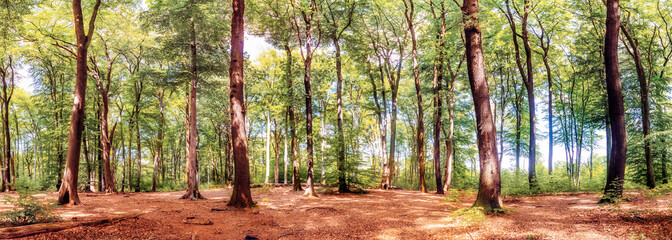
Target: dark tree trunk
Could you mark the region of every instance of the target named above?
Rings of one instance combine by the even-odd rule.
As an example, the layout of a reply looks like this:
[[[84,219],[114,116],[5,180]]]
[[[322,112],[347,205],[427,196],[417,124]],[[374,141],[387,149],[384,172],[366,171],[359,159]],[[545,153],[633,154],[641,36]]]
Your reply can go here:
[[[310,197],[318,197],[314,190],[313,181],[314,181],[313,170],[313,142],[312,119],[312,101],[311,78],[310,73],[311,69],[312,57],[308,55],[311,51],[311,47],[309,41],[310,37],[307,37],[307,41],[306,49],[308,53],[306,57],[304,61],[304,84],[306,95],[305,104],[306,102],[306,127],[307,149],[307,188],[303,196]],[[307,30],[307,35],[310,36],[310,25],[308,24]]]
[[[529,119],[529,129],[528,162],[528,178],[530,191],[535,193],[540,191],[536,176],[536,138],[535,129],[536,131],[534,88],[534,80],[533,76],[534,71],[532,63],[532,52],[529,41],[529,32],[527,28],[529,9],[530,5],[529,0],[525,0],[524,3],[521,19],[521,25],[522,34],[518,35],[514,16],[511,12],[508,0],[506,1],[507,9],[507,16],[512,32],[516,63],[527,91]],[[522,38],[525,54],[525,68],[522,66],[518,41],[518,37]]]
[[[180,198],[189,200],[206,199],[199,193],[199,170],[198,166],[197,139],[197,102],[197,84],[198,80],[197,69],[197,51],[195,31],[194,20],[194,16],[195,0],[190,0],[190,40],[191,62],[190,70],[191,74],[190,91],[188,102],[189,106],[188,116],[187,151],[188,152],[186,164],[187,182],[187,189],[185,194]]]
[[[618,59],[618,42],[620,21],[619,0],[607,0],[606,6],[607,10],[606,25],[604,58],[605,58],[606,79],[608,103],[612,142],[611,154],[607,171],[607,180],[605,188],[604,197],[598,202],[603,203],[613,202],[622,196],[624,178],[625,174],[626,156],[627,143],[626,136],[623,99]]]
[[[88,34],[84,32],[84,27],[81,4],[81,0],[73,0],[72,4],[73,10],[75,31],[77,44],[76,69],[76,78],[74,100],[71,117],[66,165],[62,183],[59,190],[58,204],[70,204],[75,205],[82,204],[77,194],[77,184],[79,168],[81,145],[82,130],[85,111],[86,85],[87,83],[87,57],[88,47],[93,36],[94,24],[101,1],[97,0],[92,13],[89,23]]]
[[[4,163],[2,173],[2,182],[1,191],[15,191],[15,178],[13,157],[11,151],[11,141],[9,121],[9,106],[14,90],[14,81],[15,75],[14,73],[12,57],[9,55],[9,72],[5,72],[5,70],[0,69],[2,77],[2,104],[3,110],[2,114],[4,142]]]
[[[441,94],[444,71],[443,70],[444,61],[443,54],[443,50],[445,47],[444,35],[445,37],[445,14],[443,9],[441,9],[440,22],[441,26],[437,34],[437,41],[440,43],[437,45],[436,52],[437,56],[434,65],[434,76],[433,80],[434,96],[433,103],[434,107],[433,146],[433,154],[436,189],[436,194],[444,194],[444,189],[446,185],[441,179],[442,178],[440,158],[441,146],[442,112],[442,101]],[[450,155],[449,151],[446,155]],[[447,160],[446,164],[448,164]]]
[[[247,137],[245,127],[245,118],[246,112],[244,104],[243,52],[244,40],[244,14],[245,0],[233,0],[232,5],[233,13],[231,23],[231,61],[229,70],[230,76],[230,96],[231,128],[233,144],[233,153],[235,164],[235,183],[231,198],[227,205],[239,208],[244,208],[251,207],[255,205],[251,196]]]
[[[652,189],[656,187],[655,175],[654,170],[649,136],[651,132],[650,114],[649,91],[649,86],[650,82],[647,79],[646,73],[642,61],[643,61],[637,40],[632,37],[627,29],[624,25],[620,25],[620,28],[623,32],[631,48],[626,47],[631,56],[632,56],[635,63],[637,76],[640,88],[640,93],[642,124],[644,143],[644,155],[646,167],[646,183],[648,188]]]
[[[350,192],[348,185],[346,181],[345,158],[345,142],[343,126],[343,117],[342,94],[342,88],[343,82],[341,60],[341,51],[339,43],[339,39],[335,37],[333,41],[336,51],[336,59],[337,81],[337,110],[338,152],[337,166],[338,172],[338,180],[339,192],[343,193],[346,192]]]
[[[502,208],[500,170],[496,145],[496,132],[491,110],[489,96],[489,92],[486,79],[481,44],[481,30],[479,26],[478,13],[478,0],[463,0],[462,10],[464,14],[463,18],[465,35],[465,43],[468,73],[474,103],[477,126],[477,134],[480,164],[479,190],[474,207],[482,207],[487,214]]]
[[[287,107],[288,116],[289,120],[290,130],[289,134],[291,137],[290,145],[292,153],[291,152],[293,179],[292,177],[293,189],[295,191],[302,191],[301,183],[300,178],[300,164],[298,158],[298,154],[297,147],[298,143],[297,139],[296,120],[293,103],[294,99],[293,82],[291,49],[287,41],[285,48],[287,59],[287,75],[288,93],[289,103]]]

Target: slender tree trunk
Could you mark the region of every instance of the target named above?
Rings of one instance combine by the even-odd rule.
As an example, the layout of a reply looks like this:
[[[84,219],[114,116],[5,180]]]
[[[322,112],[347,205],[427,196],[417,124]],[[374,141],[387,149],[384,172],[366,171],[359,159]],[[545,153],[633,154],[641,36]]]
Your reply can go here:
[[[135,192],[140,192],[141,182],[142,153],[141,150],[141,137],[139,127],[139,119],[140,121],[139,115],[140,111],[139,102],[137,103],[138,105],[135,119],[136,141],[136,149],[137,167],[136,184],[135,188]]]
[[[624,178],[625,174],[627,137],[626,135],[622,89],[618,59],[618,42],[620,21],[619,0],[607,0],[606,5],[607,9],[604,58],[605,57],[606,79],[609,115],[612,131],[611,135],[612,139],[612,145],[609,168],[607,170],[607,180],[605,188],[605,194],[600,203],[612,202],[618,199],[622,196]]]
[[[190,39],[191,61],[191,78],[189,100],[189,112],[187,144],[188,150],[186,169],[187,175],[187,189],[185,194],[180,198],[189,200],[206,199],[200,194],[199,187],[199,171],[198,166],[197,139],[198,135],[197,124],[197,85],[198,81],[197,68],[197,55],[196,36],[194,22],[194,16],[195,0],[190,0]]]
[[[244,104],[243,52],[244,38],[244,14],[245,0],[233,0],[232,3],[233,14],[231,20],[231,61],[229,70],[230,76],[230,98],[231,128],[233,144],[233,152],[235,164],[235,185],[228,206],[243,208],[251,207],[255,205],[252,199],[250,189],[250,181],[247,137],[245,128],[245,118],[246,112]]]
[[[292,180],[293,186],[293,191],[301,191],[303,190],[301,186],[299,168],[300,170],[300,165],[298,157],[297,145],[298,145],[297,139],[296,120],[293,103],[294,99],[293,83],[292,64],[292,60],[291,49],[288,42],[285,44],[285,48],[287,59],[287,73],[286,77],[287,77],[289,105],[287,107],[288,115],[289,119],[288,123],[291,127],[289,134],[291,137],[291,148],[292,154],[291,158],[292,160],[293,176]]]
[[[338,157],[337,162],[338,176],[338,180],[339,192],[343,193],[346,192],[350,192],[348,185],[346,181],[345,158],[345,142],[343,124],[343,117],[342,94],[343,77],[342,74],[341,51],[339,42],[339,38],[334,37],[333,41],[336,51],[336,59],[337,81],[337,120]]]
[[[630,48],[627,48],[635,63],[636,71],[640,89],[640,99],[641,105],[642,123],[644,142],[644,155],[646,166],[646,173],[647,187],[651,189],[655,188],[656,184],[650,142],[649,136],[651,132],[650,114],[649,91],[649,81],[647,81],[647,76],[642,61],[641,51],[639,49],[639,44],[630,34],[627,28],[621,24],[620,27],[629,43]]]
[[[437,35],[437,40],[440,42],[437,46],[437,59],[435,59],[433,84],[434,92],[434,127],[433,132],[434,136],[433,143],[433,154],[436,189],[436,194],[444,194],[445,183],[442,180],[440,157],[441,147],[442,109],[442,99],[440,94],[442,89],[443,76],[444,74],[443,67],[444,63],[443,54],[443,50],[445,46],[444,38],[445,34],[445,15],[442,11],[441,16],[441,26]],[[446,155],[450,155],[449,151]]]
[[[270,112],[270,106],[267,110],[266,132],[266,143],[265,150],[266,156],[265,154],[266,159],[265,178],[264,184],[269,184],[270,174],[270,166],[271,168],[270,159],[270,145],[271,139],[270,141],[271,135],[271,131],[270,122],[271,124],[270,117],[271,119]]]
[[[310,40],[310,23],[306,28],[307,29],[306,52],[308,53],[304,61],[304,84],[306,95],[305,99],[306,107],[306,127],[307,149],[307,188],[303,196],[310,197],[317,197],[313,184],[314,179],[313,172],[313,150],[312,107],[311,73],[310,72],[311,70],[312,56],[310,56],[311,49]]]
[[[455,96],[455,77],[451,77],[449,87],[450,85],[450,93],[448,103],[448,110],[449,108],[448,116],[449,124],[447,137],[445,141],[446,148],[445,179],[443,187],[444,193],[447,193],[450,188],[452,179],[452,174],[454,158],[454,118]]]
[[[482,207],[487,214],[502,208],[500,170],[497,152],[495,136],[496,132],[490,107],[489,92],[486,79],[481,46],[481,30],[479,26],[478,9],[478,0],[464,0],[462,6],[465,37],[465,43],[468,73],[476,114],[478,147],[479,151],[480,165],[480,170],[479,189],[476,201],[473,206],[476,207]]]
[[[277,123],[275,117],[273,120],[275,128],[274,133],[274,137],[275,149],[274,154],[275,152],[275,161],[274,178],[274,182],[277,186],[279,183],[279,171],[280,151],[279,147],[280,141],[280,134]]]
[[[73,0],[72,4],[73,10],[75,31],[77,43],[76,70],[76,78],[74,99],[71,118],[66,165],[63,179],[65,181],[60,185],[58,200],[58,204],[71,204],[75,205],[82,204],[77,194],[77,183],[79,168],[83,121],[85,112],[86,87],[87,81],[87,57],[88,47],[93,36],[94,24],[101,1],[97,0],[92,13],[89,23],[88,34],[84,32],[83,20],[81,4],[81,0]]]
[[[285,127],[284,142],[284,151],[283,155],[284,161],[283,182],[284,184],[288,184],[287,178],[288,162],[288,149],[287,139],[289,136],[289,129],[288,125],[289,121],[288,117],[285,117],[285,121],[284,123]]]
[[[231,162],[231,157],[233,153],[233,143],[231,130],[231,126],[230,126],[228,127],[227,128],[227,133],[226,143],[227,147],[226,156],[227,181],[227,188],[231,188],[233,185],[233,180],[234,170],[233,165]]]
[[[413,0],[404,0],[406,21],[411,35],[412,45],[413,74],[414,78],[416,91],[418,112],[417,121],[417,143],[418,169],[421,191],[425,194],[427,191],[424,176],[425,175],[424,156],[424,125],[423,116],[424,114],[422,102],[422,94],[418,68],[417,51],[417,43],[414,25],[414,5]]]

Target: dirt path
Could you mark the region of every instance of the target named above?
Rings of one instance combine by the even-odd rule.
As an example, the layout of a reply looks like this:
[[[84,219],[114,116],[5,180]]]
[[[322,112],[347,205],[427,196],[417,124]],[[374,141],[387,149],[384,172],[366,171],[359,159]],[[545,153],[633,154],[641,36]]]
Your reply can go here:
[[[294,192],[287,188],[253,189],[253,195],[258,205],[257,209],[247,210],[228,209],[225,205],[230,195],[230,190],[206,190],[201,192],[208,200],[197,201],[177,200],[183,192],[138,193],[111,195],[85,193],[80,195],[83,206],[58,208],[53,211],[67,220],[79,221],[141,211],[147,212],[139,218],[123,221],[114,225],[99,227],[80,227],[55,233],[33,236],[28,239],[133,239],[240,239],[251,236],[261,239],[627,239],[645,237],[649,239],[672,239],[672,195],[649,199],[636,192],[627,193],[630,200],[617,206],[596,206],[599,195],[592,193],[570,193],[505,199],[506,207],[511,210],[505,215],[486,217],[485,221],[465,222],[464,218],[450,215],[455,209],[469,207],[475,197],[471,192],[452,201],[442,201],[443,196],[404,190],[384,191],[371,189],[369,194],[323,194],[318,198],[307,199],[301,196],[302,192]],[[183,223],[188,218],[200,222],[212,221],[213,225],[196,225]],[[55,192],[35,195],[44,199],[55,198]],[[12,206],[0,205],[0,212]],[[214,207],[225,211],[211,211]]]

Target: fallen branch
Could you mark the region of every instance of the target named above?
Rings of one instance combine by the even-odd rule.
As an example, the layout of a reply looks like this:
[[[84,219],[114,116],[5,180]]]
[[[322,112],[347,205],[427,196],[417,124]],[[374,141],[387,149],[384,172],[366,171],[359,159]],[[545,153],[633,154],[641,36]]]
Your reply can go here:
[[[105,224],[110,223],[114,223],[128,219],[140,217],[139,216],[144,213],[139,212],[138,213],[134,213],[118,216],[95,220],[86,221],[80,222],[64,222],[44,223],[21,226],[4,228],[0,229],[0,239],[16,238],[29,236],[37,234],[47,233],[52,232],[56,232],[81,226],[93,226]]]

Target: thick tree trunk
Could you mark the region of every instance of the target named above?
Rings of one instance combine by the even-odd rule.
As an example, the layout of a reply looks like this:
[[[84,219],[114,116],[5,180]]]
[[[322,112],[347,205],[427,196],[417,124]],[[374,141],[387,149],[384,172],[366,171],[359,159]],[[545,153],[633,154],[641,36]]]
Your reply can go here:
[[[77,44],[76,69],[76,78],[74,98],[70,126],[66,166],[63,179],[64,181],[59,188],[58,201],[59,204],[71,204],[75,205],[82,204],[77,194],[77,183],[79,168],[81,145],[82,130],[85,111],[86,85],[87,83],[87,57],[88,47],[92,39],[94,28],[94,24],[101,1],[97,0],[92,13],[89,24],[88,34],[84,32],[83,20],[81,4],[81,0],[73,0],[72,4],[73,10],[75,31]]]
[[[189,111],[187,143],[188,152],[186,164],[187,182],[187,189],[185,194],[180,199],[190,199],[188,200],[206,199],[199,193],[199,177],[197,145],[197,85],[198,81],[197,68],[197,51],[195,30],[194,21],[194,16],[195,0],[190,0],[190,40],[191,62],[191,78],[189,100],[188,99]]]
[[[479,190],[474,207],[482,207],[486,213],[490,213],[503,207],[501,196],[500,166],[498,159],[495,136],[496,132],[490,107],[489,92],[485,75],[483,55],[481,47],[481,30],[479,26],[478,11],[478,0],[464,0],[462,10],[464,14],[463,18],[465,35],[465,43],[468,73],[474,104],[477,127],[477,134],[480,164]]]
[[[229,70],[230,76],[230,101],[231,125],[233,148],[233,153],[235,164],[235,183],[231,198],[227,205],[239,208],[244,208],[251,207],[255,205],[252,199],[250,189],[250,181],[247,137],[245,128],[245,118],[246,112],[244,104],[243,52],[244,40],[244,14],[245,0],[233,0],[232,3],[233,14],[231,20],[231,61]]]
[[[625,174],[626,156],[627,142],[626,137],[623,99],[618,58],[618,42],[620,21],[619,0],[607,0],[606,6],[607,10],[606,25],[604,58],[605,58],[606,79],[609,115],[611,126],[612,147],[607,172],[607,180],[605,188],[604,197],[599,201],[602,203],[613,202],[622,196],[624,178]]]

